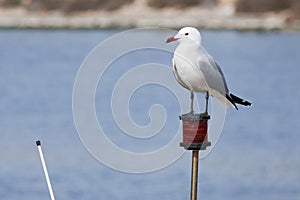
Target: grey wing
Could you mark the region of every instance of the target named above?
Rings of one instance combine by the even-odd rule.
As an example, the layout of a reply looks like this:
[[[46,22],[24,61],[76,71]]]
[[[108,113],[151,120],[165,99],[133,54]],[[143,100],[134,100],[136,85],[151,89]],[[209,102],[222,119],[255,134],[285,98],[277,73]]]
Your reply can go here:
[[[202,56],[198,58],[197,63],[199,68],[203,74],[206,81],[210,89],[213,89],[219,92],[224,95],[228,94],[228,89],[223,72],[222,72],[220,67],[214,59],[207,53]]]

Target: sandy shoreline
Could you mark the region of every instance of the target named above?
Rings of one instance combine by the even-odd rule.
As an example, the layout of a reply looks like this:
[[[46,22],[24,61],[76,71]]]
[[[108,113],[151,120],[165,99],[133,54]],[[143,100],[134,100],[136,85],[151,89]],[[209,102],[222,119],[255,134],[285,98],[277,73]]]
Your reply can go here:
[[[93,11],[68,15],[58,12],[29,12],[21,8],[9,9],[0,9],[0,28],[4,29],[15,28],[51,29],[87,29],[110,28],[148,27],[179,28],[185,26],[191,26],[208,29],[222,29],[245,30],[300,30],[300,20],[288,20],[285,14],[265,14],[260,16],[246,15],[242,15],[238,16],[234,14],[233,8],[229,6],[222,6],[211,8],[191,8],[183,10],[169,9],[157,10],[145,7],[143,5],[133,4],[116,11]]]

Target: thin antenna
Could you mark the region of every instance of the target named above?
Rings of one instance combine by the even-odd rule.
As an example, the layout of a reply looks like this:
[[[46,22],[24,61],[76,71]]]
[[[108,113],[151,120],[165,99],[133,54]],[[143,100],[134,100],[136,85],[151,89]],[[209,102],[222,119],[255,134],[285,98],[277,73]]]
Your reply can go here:
[[[50,195],[51,200],[55,200],[55,199],[52,188],[48,173],[46,165],[42,151],[41,144],[42,143],[38,140],[37,139],[36,143],[39,153],[42,165],[46,179],[47,184]]]

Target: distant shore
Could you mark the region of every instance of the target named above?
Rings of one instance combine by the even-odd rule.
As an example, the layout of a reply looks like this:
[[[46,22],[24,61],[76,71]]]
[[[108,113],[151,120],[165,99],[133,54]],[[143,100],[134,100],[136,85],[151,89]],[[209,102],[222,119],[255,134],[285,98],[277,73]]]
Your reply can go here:
[[[175,9],[166,9],[158,10],[144,7],[137,5],[131,5],[115,11],[90,11],[81,13],[67,14],[55,11],[49,12],[29,12],[23,8],[5,9],[0,9],[0,29],[10,29],[14,28],[23,29],[89,29],[112,28],[154,27],[178,28],[185,26],[192,26],[205,29],[215,29],[246,30],[291,30],[300,31],[300,20],[291,20],[287,18],[285,14],[275,14],[273,13],[257,15],[236,15],[230,7],[198,8],[190,8],[181,10]]]

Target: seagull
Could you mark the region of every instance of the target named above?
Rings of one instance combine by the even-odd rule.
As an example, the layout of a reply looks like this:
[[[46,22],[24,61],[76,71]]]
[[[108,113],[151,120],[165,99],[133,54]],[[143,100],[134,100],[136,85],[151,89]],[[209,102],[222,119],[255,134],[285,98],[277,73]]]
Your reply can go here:
[[[178,83],[182,86],[190,91],[191,105],[190,110],[191,108],[190,114],[194,114],[193,106],[194,92],[198,92],[206,94],[206,110],[204,114],[208,116],[208,102],[209,96],[214,96],[225,108],[232,107],[238,109],[236,104],[240,104],[246,106],[250,106],[251,103],[229,92],[227,84],[223,73],[220,67],[213,57],[209,54],[207,52],[201,44],[201,37],[200,33],[196,28],[190,27],[184,27],[174,36],[167,39],[166,44],[175,41],[180,42],[176,49],[172,60],[173,64],[173,73]]]

